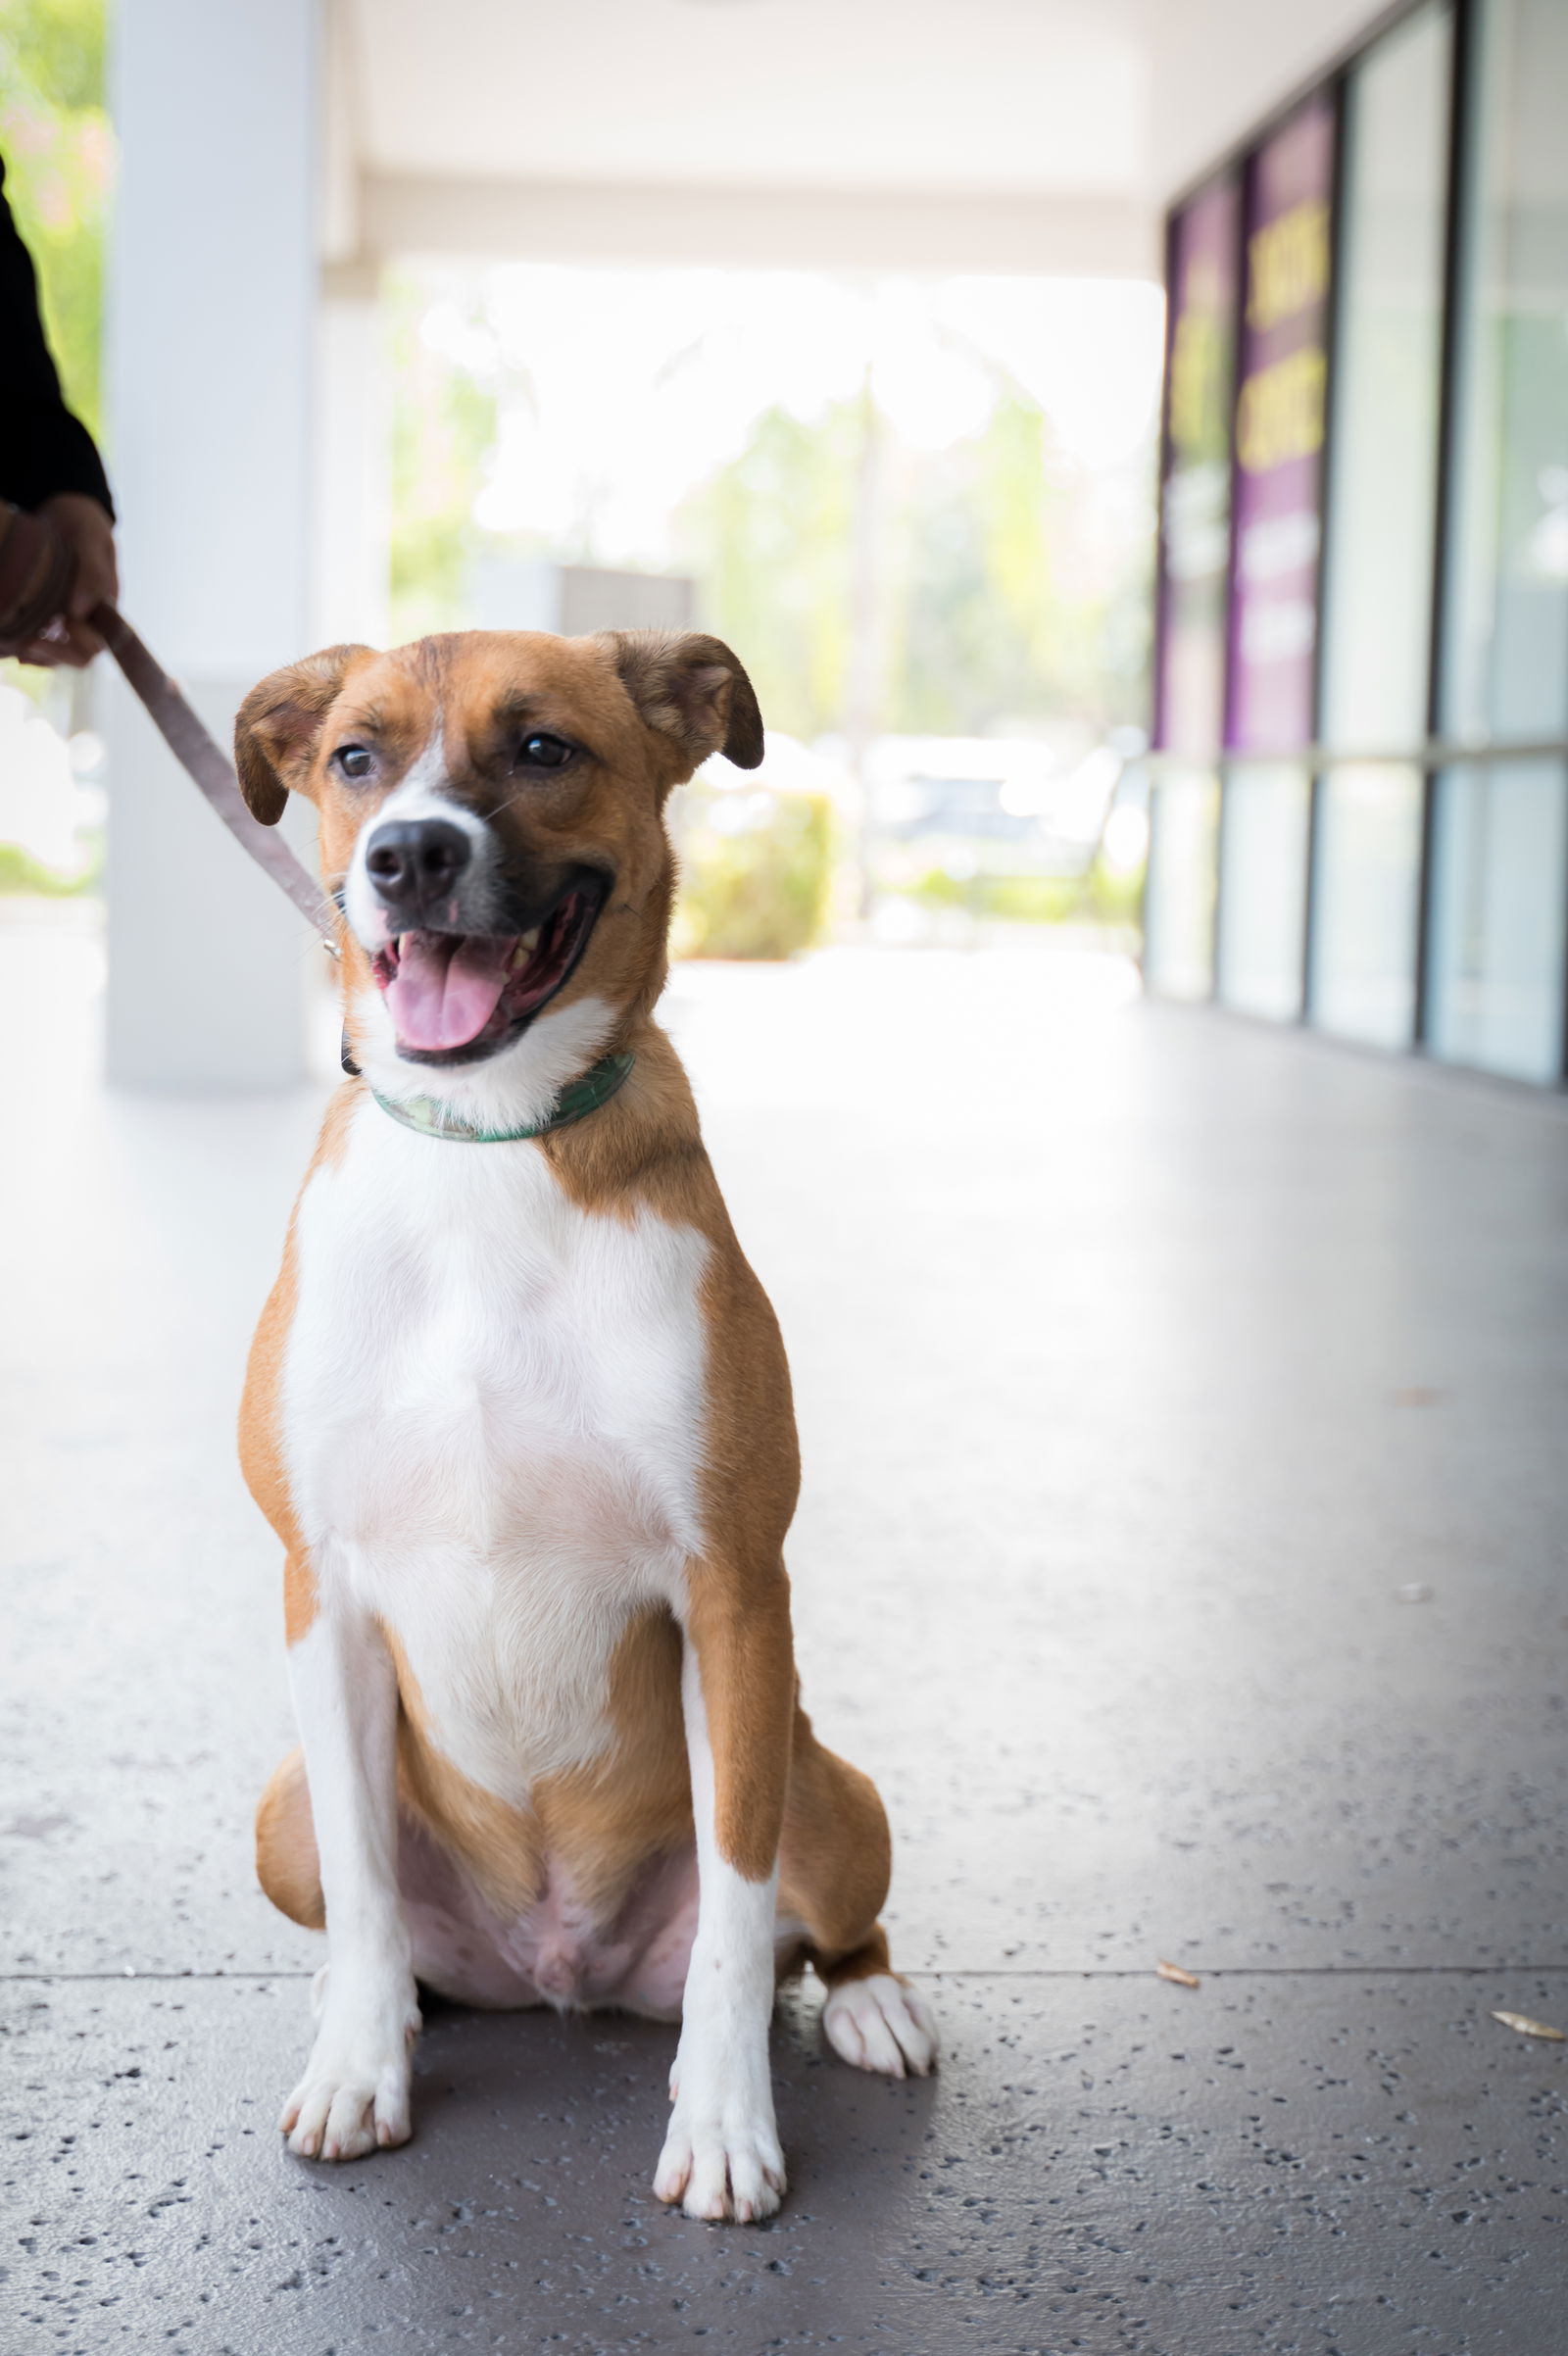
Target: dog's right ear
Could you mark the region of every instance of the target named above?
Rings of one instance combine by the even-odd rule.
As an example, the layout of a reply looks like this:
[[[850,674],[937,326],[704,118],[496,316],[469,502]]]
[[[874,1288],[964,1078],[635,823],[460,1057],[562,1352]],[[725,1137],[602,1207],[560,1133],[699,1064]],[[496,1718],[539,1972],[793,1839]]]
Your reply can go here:
[[[308,767],[322,721],[350,672],[361,658],[371,658],[374,650],[355,643],[331,647],[271,674],[252,690],[241,707],[235,722],[235,763],[243,795],[252,814],[263,824],[275,825],[283,814],[289,790],[298,785]]]

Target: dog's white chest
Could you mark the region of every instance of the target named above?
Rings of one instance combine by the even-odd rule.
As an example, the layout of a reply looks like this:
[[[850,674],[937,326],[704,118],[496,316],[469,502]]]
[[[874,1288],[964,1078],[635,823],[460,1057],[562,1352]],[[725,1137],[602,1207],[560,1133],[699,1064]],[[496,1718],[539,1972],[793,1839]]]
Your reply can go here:
[[[297,1512],[323,1583],[336,1583],[394,1631],[417,1682],[436,1741],[466,1775],[504,1796],[521,1800],[534,1778],[592,1756],[604,1742],[608,1663],[632,1609],[672,1593],[698,1539],[696,1501],[704,1351],[699,1288],[707,1248],[701,1237],[644,1212],[631,1221],[576,1208],[532,1147],[443,1142],[409,1134],[368,1103],[357,1112],[342,1159],[315,1175],[299,1208],[297,1302],[284,1373],[283,1432]]]

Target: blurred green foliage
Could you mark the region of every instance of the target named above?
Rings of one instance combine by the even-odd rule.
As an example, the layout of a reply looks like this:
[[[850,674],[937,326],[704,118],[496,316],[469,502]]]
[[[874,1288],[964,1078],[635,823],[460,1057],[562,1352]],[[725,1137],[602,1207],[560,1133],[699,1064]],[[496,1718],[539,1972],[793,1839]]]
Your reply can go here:
[[[1090,487],[1060,450],[1043,412],[1004,378],[987,422],[979,433],[936,454],[890,447],[890,477],[883,492],[878,569],[884,603],[877,621],[883,659],[877,726],[894,733],[980,735],[1006,732],[1039,720],[1078,719],[1097,733],[1138,715],[1144,707],[1150,598],[1147,564],[1106,563]],[[842,726],[852,632],[852,540],[865,427],[863,403],[855,398],[808,425],[776,409],[760,418],[745,449],[687,502],[678,522],[681,561],[702,581],[706,614],[716,632],[745,651],[769,724],[808,740]]]
[[[70,405],[99,439],[102,430],[101,333],[105,234],[115,148],[105,102],[106,0],[5,0],[0,10],[0,152],[5,158],[7,196],[38,272],[45,325]]]
[[[20,845],[0,842],[0,896],[18,895],[58,899],[87,896],[98,889],[102,879],[102,843],[100,838],[94,858],[79,873],[66,876],[40,862]]]
[[[383,296],[393,382],[392,469],[391,627],[394,644],[463,624],[465,574],[478,536],[471,511],[496,435],[496,401],[492,388],[434,345],[422,331],[430,303],[430,279],[410,270],[389,271]],[[483,319],[483,294],[470,286],[466,307],[473,325]]]
[[[975,916],[1024,922],[1087,922],[1135,928],[1139,924],[1143,884],[1142,869],[1118,873],[1097,859],[1083,875],[978,875],[960,879],[940,868],[931,869],[913,886],[910,896],[931,906],[962,908]]]
[[[715,791],[699,779],[682,790],[671,819],[679,846],[680,881],[672,943],[676,956],[745,959],[785,959],[810,945],[819,935],[826,912],[833,864],[833,821],[830,802],[822,795],[773,793],[763,789]]]
[[[873,405],[872,383],[807,418],[777,405],[757,417],[742,448],[686,497],[673,518],[669,567],[695,577],[704,621],[743,653],[770,725],[808,743],[827,734],[1007,735],[1069,722],[1092,738],[1141,715],[1147,688],[1153,464],[1097,467],[1074,458],[1049,417],[1001,365],[973,348],[967,360],[989,375],[992,397],[982,424],[965,438],[933,451],[909,444]],[[471,560],[493,543],[472,518],[494,454],[500,395],[514,395],[483,272],[426,266],[394,274],[388,289],[395,383],[393,611],[397,636],[462,624]],[[625,559],[597,548],[590,518],[564,544],[543,535],[519,551],[590,564]]]
[[[748,669],[768,724],[808,741],[843,724],[848,661],[853,519],[862,426],[858,401],[836,406],[819,423],[807,423],[776,407],[759,417],[745,449],[686,502],[677,525],[681,559],[702,584],[705,617],[725,641],[745,651]]]
[[[888,726],[902,732],[969,735],[1009,732],[1020,720],[1076,718],[1098,734],[1140,710],[1147,586],[1141,571],[1104,578],[1106,568],[1087,544],[1093,531],[1082,479],[1054,445],[1050,421],[1038,407],[1004,384],[982,433],[921,463],[909,485],[898,575],[906,589],[893,635]]]

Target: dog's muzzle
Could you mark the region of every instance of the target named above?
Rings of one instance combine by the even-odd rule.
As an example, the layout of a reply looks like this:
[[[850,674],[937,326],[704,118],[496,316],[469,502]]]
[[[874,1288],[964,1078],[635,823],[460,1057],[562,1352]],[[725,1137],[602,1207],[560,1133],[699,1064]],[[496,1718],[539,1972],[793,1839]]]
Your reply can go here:
[[[527,890],[504,877],[481,897],[497,906],[465,909],[472,849],[463,830],[435,818],[379,827],[367,847],[366,867],[386,912],[389,938],[372,956],[372,971],[391,1017],[402,1058],[445,1065],[482,1060],[516,1038],[565,986],[585,951],[612,882],[603,871],[577,864]]]

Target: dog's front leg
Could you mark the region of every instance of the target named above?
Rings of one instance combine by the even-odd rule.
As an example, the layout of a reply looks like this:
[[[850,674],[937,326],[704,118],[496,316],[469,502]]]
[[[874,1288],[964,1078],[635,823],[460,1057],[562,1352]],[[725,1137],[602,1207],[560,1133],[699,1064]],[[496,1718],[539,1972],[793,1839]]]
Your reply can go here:
[[[741,1592],[718,1572],[697,1573],[683,1623],[682,1699],[691,1778],[699,1873],[699,1914],[684,1994],[681,2036],[671,2081],[672,2117],[654,2182],[657,2195],[700,2219],[756,2221],[776,2211],[786,2184],[776,2129],[767,2043],[775,1990],[775,1929],[779,1844],[789,1762],[793,1677],[787,1584],[781,1570]]]
[[[397,1886],[396,1731],[398,1698],[395,1669],[379,1630],[361,1613],[328,1607],[289,1648],[290,1680],[306,1763],[325,1908],[329,1964],[317,1981],[318,2031],[306,2073],[285,2106],[280,2122],[292,2152],[329,2160],[346,2159],[406,2140],[411,2133],[411,2054],[419,2024],[409,1940]]]

